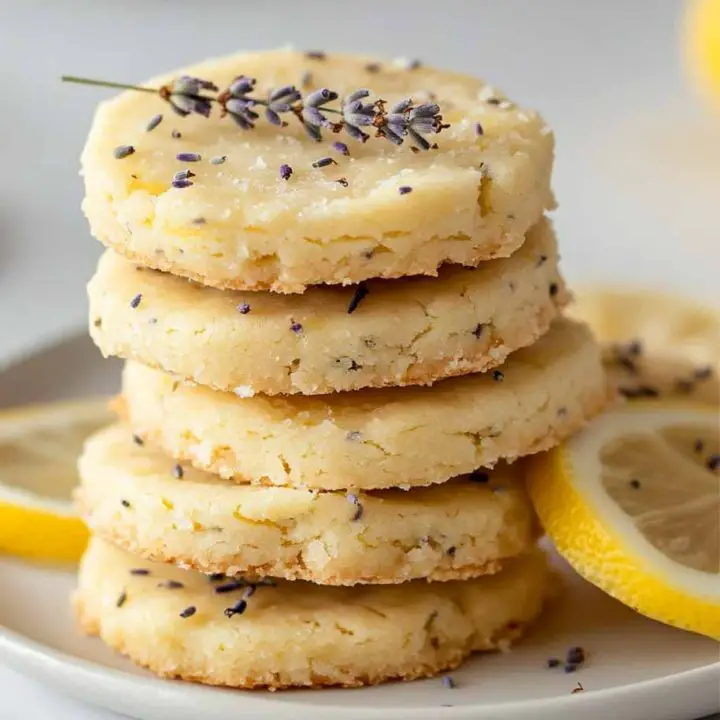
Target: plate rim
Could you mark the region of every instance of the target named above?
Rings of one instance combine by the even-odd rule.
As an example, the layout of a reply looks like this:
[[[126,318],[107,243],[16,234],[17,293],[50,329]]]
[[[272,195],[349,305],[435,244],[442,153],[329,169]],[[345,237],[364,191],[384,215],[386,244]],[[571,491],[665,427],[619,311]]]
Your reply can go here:
[[[124,670],[107,666],[52,647],[5,626],[0,626],[0,662],[36,678],[40,675],[50,678],[55,687],[68,688],[69,684],[62,681],[71,669],[75,677],[71,685],[74,690],[98,682],[111,683],[114,696],[123,692],[137,696],[138,690],[152,694],[157,698],[160,692],[166,701],[187,704],[186,694],[199,695],[217,690],[234,691],[230,688],[218,688],[162,678],[136,676]],[[720,684],[720,660],[708,665],[672,674],[594,691],[544,698],[477,705],[467,705],[448,707],[410,708],[413,717],[422,720],[435,720],[440,717],[449,720],[469,720],[477,717],[478,712],[493,713],[495,717],[512,716],[531,710],[534,714],[561,711],[571,706],[575,712],[611,701],[620,702],[636,694],[656,694],[661,691],[675,691],[678,684],[691,686],[697,694],[703,693],[707,683],[709,703],[711,690]],[[246,710],[270,713],[296,710],[291,702],[282,701],[266,690],[261,697],[254,691],[238,691],[246,693],[245,699],[256,701],[267,707],[252,708],[246,705]],[[370,720],[391,720],[402,717],[403,709],[364,705],[352,708],[352,717]],[[338,712],[346,708],[341,704],[332,704],[323,706],[308,704],[301,709],[317,718],[336,718]],[[717,708],[711,708],[710,712],[720,712],[720,695],[717,695]]]

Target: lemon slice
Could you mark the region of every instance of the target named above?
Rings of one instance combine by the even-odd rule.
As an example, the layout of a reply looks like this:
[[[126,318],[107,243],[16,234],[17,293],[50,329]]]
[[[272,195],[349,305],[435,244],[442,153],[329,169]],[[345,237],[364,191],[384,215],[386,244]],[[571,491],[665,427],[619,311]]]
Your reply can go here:
[[[720,101],[720,0],[695,0],[687,5],[687,16],[685,26],[685,40],[687,61],[692,74],[702,89],[708,91],[715,101]]]
[[[582,576],[622,602],[658,621],[720,639],[720,446],[717,408],[708,405],[662,399],[630,402],[605,414],[580,434],[554,451],[530,459],[528,467],[528,487],[538,515],[557,549]]]
[[[85,438],[112,418],[106,400],[87,401],[33,406],[0,412],[0,552],[36,559],[63,562],[76,561],[84,551],[88,535],[87,529],[75,513],[70,500],[72,491],[77,482],[76,462]]]
[[[680,361],[691,362],[698,366],[705,365],[717,365],[720,360],[720,313],[717,308],[707,307],[685,297],[650,291],[596,288],[580,290],[568,310],[570,316],[589,324],[600,341],[606,344],[627,343],[640,340],[645,354]]]

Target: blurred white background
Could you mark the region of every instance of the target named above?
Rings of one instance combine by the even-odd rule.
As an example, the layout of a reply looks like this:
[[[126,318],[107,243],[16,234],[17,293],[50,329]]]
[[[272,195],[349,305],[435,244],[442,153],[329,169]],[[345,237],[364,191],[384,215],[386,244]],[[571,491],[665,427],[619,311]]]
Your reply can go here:
[[[96,102],[108,95],[106,90],[59,84],[62,72],[130,82],[207,56],[291,44],[301,48],[374,53],[388,57],[404,56],[481,75],[523,103],[540,108],[556,132],[558,153],[554,185],[561,207],[555,214],[567,275],[575,284],[590,282],[639,284],[720,302],[720,121],[697,101],[682,68],[681,29],[684,4],[681,0],[375,0],[203,0],[0,0],[0,362],[85,325],[85,286],[101,248],[90,236],[79,207],[82,191],[77,162]],[[0,718],[80,720],[110,717],[54,696],[0,669]]]

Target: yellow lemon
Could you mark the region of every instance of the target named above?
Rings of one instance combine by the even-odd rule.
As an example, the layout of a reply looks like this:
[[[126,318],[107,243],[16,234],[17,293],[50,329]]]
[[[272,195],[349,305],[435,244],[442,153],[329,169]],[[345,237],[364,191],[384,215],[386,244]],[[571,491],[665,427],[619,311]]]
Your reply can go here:
[[[539,517],[558,550],[582,576],[628,606],[660,622],[720,639],[720,444],[716,406],[662,399],[631,402],[606,413],[580,434],[552,452],[532,458],[528,463],[529,491]]]
[[[720,102],[720,0],[694,0],[688,4],[685,35],[686,45],[686,53],[689,67],[692,73],[702,87],[710,92],[716,101]]]
[[[0,552],[34,559],[67,562],[76,561],[84,551],[88,535],[87,529],[74,512],[71,501],[71,492],[77,481],[76,461],[85,438],[111,418],[107,400],[92,400],[83,402],[57,403],[0,411]]]

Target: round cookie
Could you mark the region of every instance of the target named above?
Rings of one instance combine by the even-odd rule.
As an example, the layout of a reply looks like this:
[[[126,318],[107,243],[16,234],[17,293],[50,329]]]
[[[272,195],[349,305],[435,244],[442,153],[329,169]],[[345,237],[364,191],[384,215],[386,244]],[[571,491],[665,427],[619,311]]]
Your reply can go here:
[[[94,538],[81,563],[75,607],[82,628],[159,675],[233,687],[277,689],[296,686],[369,685],[395,679],[414,679],[454,668],[473,652],[507,648],[539,614],[552,591],[552,579],[543,553],[536,552],[513,561],[499,574],[473,580],[432,583],[417,581],[395,586],[328,587],[300,581],[253,586],[213,579],[199,573],[141,560]],[[218,593],[219,586],[232,590]]]
[[[431,387],[389,388],[319,396],[257,396],[247,399],[189,384],[170,375],[132,362],[126,364],[120,413],[127,416],[134,433],[165,449],[168,454],[224,477],[270,485],[288,485],[323,489],[409,487],[441,482],[505,458],[512,459],[551,447],[576,431],[606,405],[609,395],[598,346],[586,326],[560,318],[536,344],[512,354],[501,370],[444,380]]]
[[[83,208],[96,238],[136,262],[222,288],[301,292],[312,283],[354,283],[373,277],[396,277],[417,274],[434,275],[444,262],[474,265],[491,258],[508,256],[522,244],[525,232],[554,204],[550,185],[554,138],[539,114],[520,108],[480,80],[447,71],[372,62],[369,58],[330,54],[321,59],[290,50],[242,54],[211,60],[148,81],[156,89],[184,74],[210,80],[223,90],[240,74],[258,79],[251,97],[266,97],[272,89],[303,82],[303,94],[328,87],[344,97],[362,87],[390,103],[410,97],[417,103],[436,101],[449,128],[428,137],[438,148],[414,153],[410,137],[400,147],[376,136],[363,143],[327,130],[319,143],[310,139],[292,112],[285,115],[289,125],[280,128],[260,118],[252,131],[243,131],[215,105],[209,119],[196,114],[180,118],[155,94],[131,90],[100,104],[81,160],[86,192]],[[146,128],[157,112],[166,118],[149,133]],[[194,176],[174,182],[175,173],[187,170]],[[284,180],[281,167],[290,166],[293,175]]]
[[[533,514],[518,468],[504,467],[426,488],[351,494],[237,484],[189,467],[178,469],[163,453],[135,443],[128,428],[116,425],[101,431],[87,441],[80,463],[81,486],[75,495],[83,515],[94,533],[122,548],[147,559],[178,564],[209,573],[247,574],[305,580],[323,584],[396,583],[418,578],[433,580],[461,579],[496,572],[502,561],[530,550],[538,536]]]
[[[203,287],[171,275],[142,270],[109,250],[101,260],[96,274],[88,286],[92,338],[106,356],[117,355],[171,372],[203,385],[249,397],[255,394],[314,394],[390,385],[427,384],[444,377],[483,371],[502,363],[511,351],[530,344],[543,334],[568,298],[559,274],[557,247],[550,223],[544,220],[531,230],[524,245],[512,257],[486,263],[475,270],[446,265],[437,279],[411,278],[388,281],[376,280],[354,289],[314,287],[301,296],[223,291]]]

